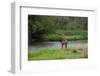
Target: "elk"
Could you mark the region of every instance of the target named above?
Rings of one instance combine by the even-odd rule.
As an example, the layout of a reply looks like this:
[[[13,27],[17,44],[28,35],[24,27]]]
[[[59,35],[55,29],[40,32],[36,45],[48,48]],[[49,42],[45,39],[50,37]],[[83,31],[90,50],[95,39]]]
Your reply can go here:
[[[64,48],[64,45],[66,49],[67,48],[68,42],[68,40],[63,38],[60,39],[61,47],[62,48]]]

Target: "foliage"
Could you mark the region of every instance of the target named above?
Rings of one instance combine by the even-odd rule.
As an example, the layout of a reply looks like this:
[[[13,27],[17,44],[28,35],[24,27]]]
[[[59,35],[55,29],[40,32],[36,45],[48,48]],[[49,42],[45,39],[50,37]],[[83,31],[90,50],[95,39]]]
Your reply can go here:
[[[54,35],[56,36],[67,36],[71,35],[69,36],[75,35],[73,36],[77,35],[77,36],[81,34],[82,35],[87,36],[87,24],[88,24],[87,22],[88,18],[86,17],[76,17],[60,16],[47,16],[43,15],[45,16],[41,15],[29,15],[28,18],[28,37],[29,43],[33,42],[34,41],[44,41],[46,37],[45,37],[46,35],[50,34],[51,34],[51,37],[53,37],[53,40],[57,40],[57,37],[55,39]],[[48,39],[46,40],[51,40],[51,39]],[[49,36],[49,38],[50,38],[50,35]]]
[[[61,36],[62,37],[65,39],[70,40],[86,40],[87,38],[87,32],[83,32],[85,31],[81,32],[65,32],[67,33],[63,32],[64,35],[59,35],[55,33],[46,35],[44,36],[45,40],[50,41],[59,41]]]

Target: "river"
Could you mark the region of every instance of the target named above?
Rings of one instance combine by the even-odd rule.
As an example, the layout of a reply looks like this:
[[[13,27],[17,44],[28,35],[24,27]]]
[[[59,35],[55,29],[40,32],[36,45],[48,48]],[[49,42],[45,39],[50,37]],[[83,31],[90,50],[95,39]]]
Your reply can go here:
[[[60,49],[61,47],[61,43],[56,41],[57,42],[48,42],[34,43],[33,45],[29,45],[28,48],[28,52],[33,52],[38,50],[39,49],[47,48],[54,49]],[[87,40],[79,40],[75,41],[68,41],[68,47],[75,48],[73,47],[78,47],[84,45],[86,45],[88,43]]]

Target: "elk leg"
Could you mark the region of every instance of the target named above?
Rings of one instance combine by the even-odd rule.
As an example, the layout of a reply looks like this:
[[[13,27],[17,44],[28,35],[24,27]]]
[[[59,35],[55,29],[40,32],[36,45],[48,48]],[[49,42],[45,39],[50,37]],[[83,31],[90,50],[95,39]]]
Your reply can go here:
[[[61,44],[61,48],[63,48],[63,44]]]
[[[67,43],[65,43],[65,48],[67,48]]]

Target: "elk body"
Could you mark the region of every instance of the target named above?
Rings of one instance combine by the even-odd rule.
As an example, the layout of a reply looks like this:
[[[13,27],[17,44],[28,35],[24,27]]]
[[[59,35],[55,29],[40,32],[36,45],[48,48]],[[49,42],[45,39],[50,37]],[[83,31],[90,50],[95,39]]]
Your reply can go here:
[[[65,45],[65,49],[66,47],[67,49],[68,41],[67,39],[61,39],[60,42],[61,44],[61,48],[64,48]]]

